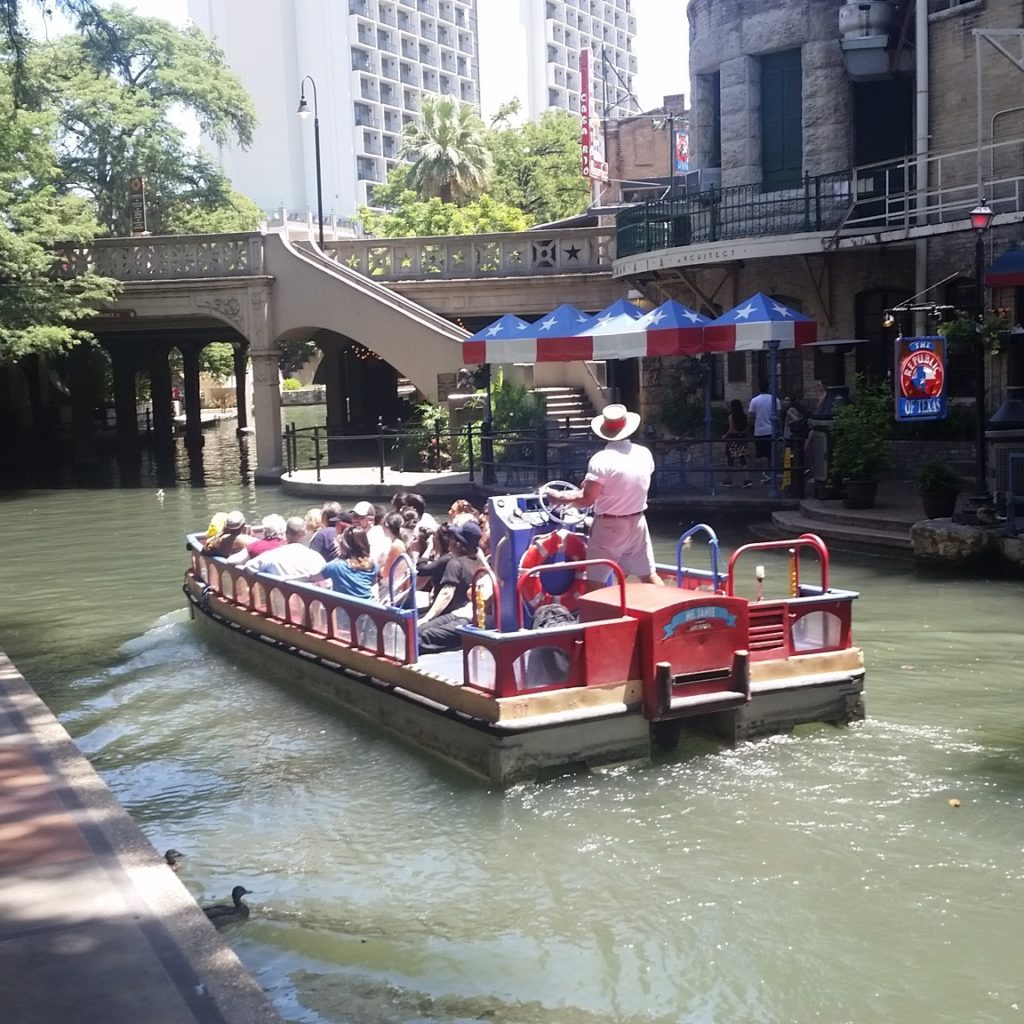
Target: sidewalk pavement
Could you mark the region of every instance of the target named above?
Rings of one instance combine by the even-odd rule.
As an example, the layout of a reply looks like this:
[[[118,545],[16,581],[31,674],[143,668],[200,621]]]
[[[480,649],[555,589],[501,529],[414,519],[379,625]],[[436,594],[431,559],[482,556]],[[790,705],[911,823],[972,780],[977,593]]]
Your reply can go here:
[[[232,951],[222,941],[190,895],[7,657],[0,651],[0,992],[0,1019],[6,1024],[279,1024],[282,1020]]]

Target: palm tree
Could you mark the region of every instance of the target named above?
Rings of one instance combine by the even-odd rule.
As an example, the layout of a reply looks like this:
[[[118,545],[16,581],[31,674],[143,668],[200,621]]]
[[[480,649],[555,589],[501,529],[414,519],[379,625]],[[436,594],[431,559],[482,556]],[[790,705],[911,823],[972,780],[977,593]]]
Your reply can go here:
[[[486,129],[475,108],[445,97],[426,97],[422,103],[420,123],[410,123],[405,127],[402,154],[413,159],[407,180],[408,185],[422,198],[440,197],[441,201],[462,204],[470,201],[486,189],[493,173],[493,161],[485,143]]]

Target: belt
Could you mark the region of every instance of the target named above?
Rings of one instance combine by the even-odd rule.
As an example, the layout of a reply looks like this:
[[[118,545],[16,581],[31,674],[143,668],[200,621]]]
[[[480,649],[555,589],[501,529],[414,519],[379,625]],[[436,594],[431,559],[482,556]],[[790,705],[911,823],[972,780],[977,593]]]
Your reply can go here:
[[[628,519],[644,515],[644,510],[641,510],[636,512],[622,515],[598,513],[594,518],[623,519]]]

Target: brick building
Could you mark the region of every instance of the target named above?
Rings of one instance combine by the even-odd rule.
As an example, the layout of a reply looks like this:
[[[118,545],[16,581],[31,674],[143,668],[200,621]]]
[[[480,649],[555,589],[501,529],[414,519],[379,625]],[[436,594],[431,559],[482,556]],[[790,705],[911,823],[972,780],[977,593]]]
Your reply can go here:
[[[1024,212],[1024,4],[1019,0],[918,0],[855,2],[844,0],[690,0],[691,68],[690,171],[683,194],[626,209],[617,216],[617,257],[613,274],[658,302],[670,296],[712,316],[760,290],[816,318],[820,337],[837,343],[808,353],[783,353],[782,388],[798,395],[812,396],[816,380],[848,385],[858,369],[879,380],[891,369],[894,330],[883,327],[883,311],[923,292],[925,299],[971,309],[975,301],[975,240],[968,213],[985,197],[996,215],[984,238],[985,266],[1022,243]],[[740,354],[715,362],[717,398],[747,397],[765,367],[766,354]],[[622,177],[645,168],[648,151],[628,123],[619,128]],[[985,294],[986,305],[1009,308],[1014,323],[1024,317],[1024,277]],[[657,383],[665,367],[653,359],[644,364],[637,398],[651,410],[659,402]],[[1001,401],[1005,370],[999,357],[988,360],[990,410]],[[973,395],[972,362],[968,359],[951,374],[954,395]],[[922,332],[927,324],[907,317],[904,330]]]

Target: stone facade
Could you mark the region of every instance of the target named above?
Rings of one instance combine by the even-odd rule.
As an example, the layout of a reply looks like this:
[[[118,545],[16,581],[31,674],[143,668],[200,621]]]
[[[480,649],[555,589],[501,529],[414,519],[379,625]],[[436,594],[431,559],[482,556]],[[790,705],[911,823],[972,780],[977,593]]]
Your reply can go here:
[[[819,351],[783,355],[783,388],[810,398],[827,368],[834,384],[839,368],[847,384],[859,368],[879,377],[889,370],[894,332],[881,328],[881,311],[952,275],[924,299],[961,304],[975,274],[975,237],[966,224],[967,213],[984,194],[1003,212],[985,238],[985,264],[1022,242],[1022,205],[1015,199],[1024,166],[1024,71],[983,36],[980,98],[977,94],[975,29],[1006,31],[1023,26],[1021,0],[971,0],[929,15],[930,150],[926,185],[955,192],[929,195],[928,203],[954,203],[955,214],[928,220],[938,225],[915,241],[909,228],[919,223],[912,213],[895,221],[897,230],[864,234],[855,245],[836,247],[829,231],[813,245],[787,246],[778,226],[760,228],[776,234],[771,256],[763,255],[765,236],[665,249],[658,259],[636,264],[621,277],[656,302],[671,297],[712,316],[761,290],[816,318],[821,340],[857,339],[863,344],[838,346],[831,358]],[[784,192],[767,184],[762,164],[762,61],[769,55],[798,50],[802,175],[848,173],[874,124],[870,103],[881,94],[860,86],[848,70],[839,27],[840,0],[691,0],[689,5],[691,86],[690,137],[691,168],[720,167],[722,187],[750,186],[749,197],[722,196],[722,216],[738,216],[736,204],[756,204]],[[765,358],[754,354],[731,360],[717,394],[746,401]],[[640,404],[654,415],[663,396],[661,383],[672,361],[645,360]],[[912,159],[915,137],[913,100],[908,97],[889,149],[905,138],[905,153]],[[1012,323],[1022,320],[1019,289],[996,289],[986,296],[989,306],[1008,308]],[[888,44],[894,54],[902,34],[913,51],[914,12],[903,4]],[[991,405],[1001,400],[1005,372],[999,360],[990,360]],[[978,184],[977,128],[981,110],[982,144],[1004,144],[985,153],[981,196]],[[903,171],[893,179],[858,176],[857,185],[896,191]],[[996,40],[1008,53],[1020,54],[1021,40],[1009,34]],[[889,111],[878,108],[879,124]]]

